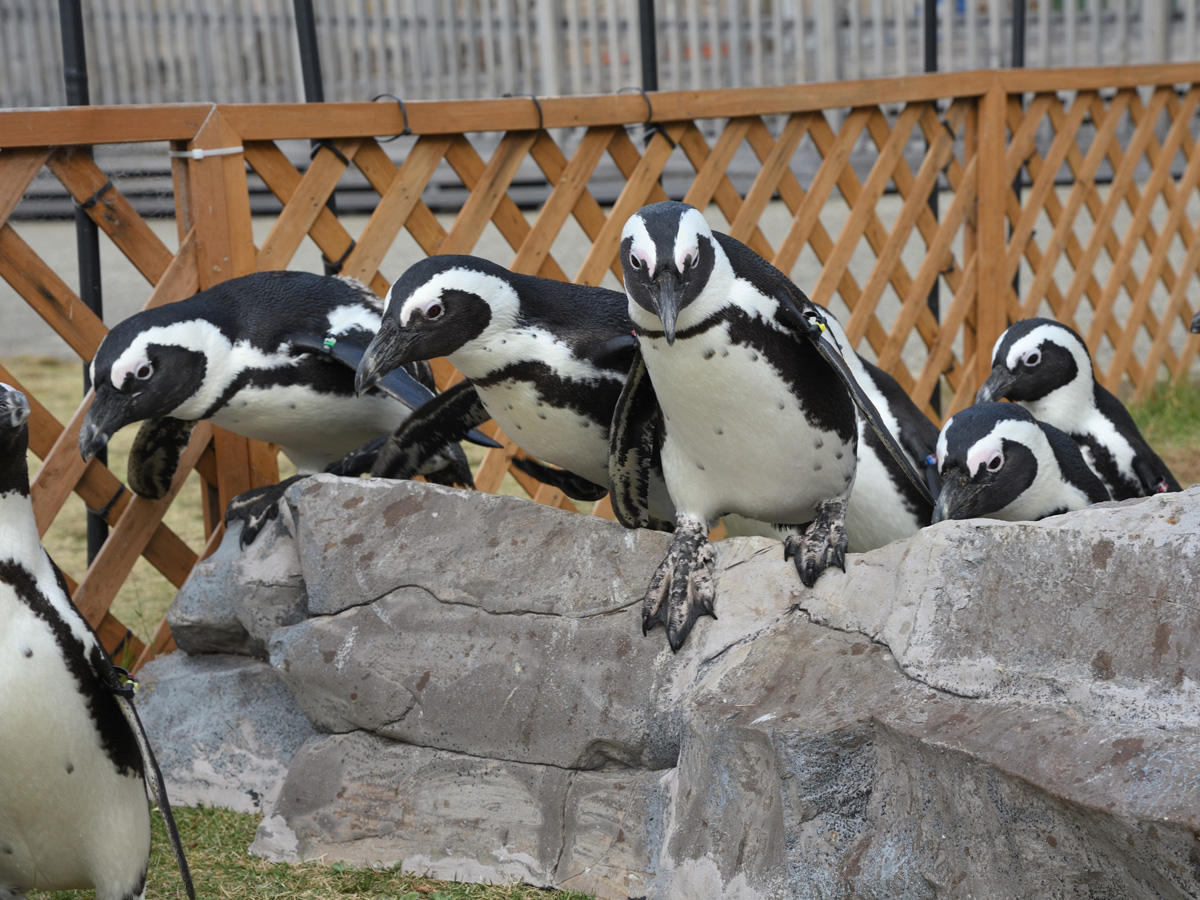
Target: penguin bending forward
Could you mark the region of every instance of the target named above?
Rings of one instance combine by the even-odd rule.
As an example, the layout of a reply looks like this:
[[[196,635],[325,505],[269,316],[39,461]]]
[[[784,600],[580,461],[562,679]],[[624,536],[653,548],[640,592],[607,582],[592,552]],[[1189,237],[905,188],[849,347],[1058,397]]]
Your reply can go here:
[[[674,539],[643,600],[643,628],[664,624],[671,648],[678,650],[700,614],[713,614],[712,549],[705,536],[718,517],[730,513],[800,531],[784,537],[785,555],[794,559],[803,584],[811,586],[830,562],[843,568],[848,544],[846,517],[857,468],[858,428],[856,405],[864,391],[827,356],[829,344],[811,339],[816,322],[825,329],[825,314],[780,272],[736,239],[711,231],[700,211],[686,204],[668,201],[647,206],[630,218],[623,229],[620,252],[630,313],[639,348],[614,420],[610,452],[614,509],[624,525],[643,525],[647,461],[659,453],[666,483],[676,510]],[[891,436],[889,450],[895,457],[904,456]]]
[[[941,487],[934,513],[934,521],[983,517],[1014,521],[1036,520],[1108,500],[1108,490],[1086,462],[1079,447],[1065,432],[1037,419],[1022,406],[1012,403],[983,402],[966,408],[946,421],[938,439],[937,464],[941,477]]]
[[[124,425],[143,421],[130,456],[129,485],[140,495],[159,498],[167,492],[195,422],[203,419],[247,437],[277,444],[303,474],[318,472],[367,441],[394,430],[416,408],[434,396],[428,365],[411,365],[360,398],[354,392],[354,372],[362,352],[377,331],[383,304],[365,285],[352,279],[278,270],[226,280],[185,300],[141,311],[114,326],[101,343],[90,367],[96,395],[80,430],[79,448],[88,460]],[[447,444],[420,472],[441,483],[471,484],[470,471],[460,446]],[[230,508],[234,516],[273,511],[282,488],[271,487],[243,494]],[[243,530],[243,545],[253,537]]]
[[[1114,501],[1182,490],[1180,484],[1143,437],[1122,402],[1095,380],[1091,356],[1084,341],[1074,330],[1051,319],[1035,318],[1016,322],[1003,333],[993,348],[991,373],[977,393],[976,403],[1006,398],[1022,405],[1038,420],[1066,432],[1079,446],[1086,461],[1105,485]]]
[[[470,256],[437,256],[418,261],[392,286],[378,335],[364,354],[355,384],[364,390],[397,365],[444,355],[467,379],[438,396],[402,425],[379,452],[372,475],[410,478],[435,442],[420,443],[412,432],[435,435],[441,443],[492,417],[527,453],[567,470],[550,470],[523,459],[516,462],[528,473],[551,483],[575,499],[596,500],[609,489],[609,432],[619,395],[636,353],[626,294],[621,292],[514,273],[492,261]],[[850,550],[867,550],[909,535],[929,523],[933,505],[919,495],[888,454],[883,452],[873,431],[860,425],[859,472],[846,519]],[[936,449],[937,430],[889,375],[851,353],[844,358],[918,465]],[[656,457],[646,473],[649,514],[653,523],[673,522],[675,513]],[[782,539],[781,530],[737,516],[724,519],[730,534],[756,533]],[[839,325],[830,317],[829,325],[847,346]]]
[[[0,898],[20,898],[26,891],[95,887],[97,900],[131,900],[144,897],[151,838],[147,791],[161,810],[189,899],[195,895],[158,767],[131,699],[132,688],[121,670],[116,670],[88,624],[70,600],[61,574],[41,545],[30,498],[27,462],[29,404],[22,393],[0,384],[0,667],[5,688],[0,694]]]

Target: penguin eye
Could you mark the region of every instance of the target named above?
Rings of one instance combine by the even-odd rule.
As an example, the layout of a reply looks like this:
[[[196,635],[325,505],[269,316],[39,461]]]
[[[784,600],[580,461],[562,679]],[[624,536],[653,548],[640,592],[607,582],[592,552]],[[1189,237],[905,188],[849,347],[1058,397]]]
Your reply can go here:
[[[440,302],[433,302],[424,311],[425,318],[430,321],[435,321],[441,318],[444,312],[444,308]]]
[[[1004,463],[1003,454],[998,451],[994,451],[985,462],[985,467],[989,473],[996,473],[1003,467]]]
[[[681,271],[686,272],[695,265],[698,257],[698,252],[694,251],[691,251],[683,258]]]
[[[1036,366],[1040,363],[1041,357],[1040,350],[1034,349],[1026,352],[1022,357],[1021,361],[1023,365],[1030,367]]]
[[[135,370],[134,374],[136,379],[143,381],[148,380],[153,374],[154,370],[152,364],[148,362],[144,362]]]
[[[642,263],[640,259],[635,255],[631,253],[629,256],[629,264],[631,268],[636,270],[642,268]]]

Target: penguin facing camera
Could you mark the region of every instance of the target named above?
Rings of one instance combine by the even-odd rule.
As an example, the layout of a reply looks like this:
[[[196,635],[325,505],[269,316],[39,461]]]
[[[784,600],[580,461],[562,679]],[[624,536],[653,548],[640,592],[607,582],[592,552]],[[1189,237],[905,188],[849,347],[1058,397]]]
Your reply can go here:
[[[932,521],[984,517],[1012,521],[1032,521],[1109,500],[1107,489],[1086,462],[1077,444],[1064,432],[1035,418],[1029,411],[1014,403],[982,402],[967,408],[947,419],[938,438],[937,465],[942,481]]]
[[[1065,432],[1078,444],[1086,462],[1105,485],[1112,499],[1120,500],[1182,490],[1179,482],[1142,436],[1122,402],[1095,380],[1091,356],[1082,338],[1072,329],[1051,319],[1035,318],[1016,322],[1003,333],[993,348],[991,373],[976,395],[976,403],[1007,399],[1022,405],[1038,420]]]
[[[0,697],[0,898],[18,898],[29,890],[95,888],[97,900],[131,900],[144,896],[151,837],[147,793],[160,808],[189,899],[195,896],[161,775],[132,700],[133,682],[112,663],[90,627],[72,603],[61,573],[41,545],[30,497],[27,461],[29,403],[21,392],[0,383],[0,659],[7,688]]]
[[[797,530],[784,539],[785,557],[794,558],[802,583],[810,587],[830,563],[843,568],[848,545],[847,510],[855,483],[859,445],[858,417],[863,414],[888,454],[930,506],[928,489],[856,380],[826,312],[815,305],[780,272],[736,239],[712,231],[698,209],[670,200],[645,207],[626,222],[619,247],[630,314],[639,350],[619,403],[609,444],[614,509],[624,525],[645,524],[645,470],[657,454],[676,510],[674,541],[651,581],[643,602],[643,630],[664,624],[671,649],[678,651],[699,616],[714,612],[713,551],[705,536],[718,517],[731,513]]]

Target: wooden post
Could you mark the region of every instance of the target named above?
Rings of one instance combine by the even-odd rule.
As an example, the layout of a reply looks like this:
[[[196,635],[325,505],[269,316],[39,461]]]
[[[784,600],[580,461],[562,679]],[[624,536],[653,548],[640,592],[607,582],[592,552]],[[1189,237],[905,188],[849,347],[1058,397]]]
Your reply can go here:
[[[187,159],[189,196],[187,213],[195,230],[199,287],[203,290],[228,279],[257,271],[257,255],[253,241],[250,206],[241,137],[215,107],[188,146],[194,157]],[[255,449],[252,441],[220,428],[214,428],[213,446],[216,453],[216,484],[205,495],[205,518],[209,534],[221,522],[225,508],[233,497],[251,488],[278,480],[278,466],[263,463],[268,457],[262,448]]]
[[[978,176],[979,180],[977,227],[976,231],[979,273],[976,314],[976,348],[975,383],[971,389],[972,393],[983,383],[991,369],[991,353],[994,344],[1006,327],[1006,293],[1011,286],[1005,283],[1005,208],[1011,186],[1005,179],[1005,158],[1007,146],[1005,119],[1007,94],[998,76],[980,101],[979,117]]]

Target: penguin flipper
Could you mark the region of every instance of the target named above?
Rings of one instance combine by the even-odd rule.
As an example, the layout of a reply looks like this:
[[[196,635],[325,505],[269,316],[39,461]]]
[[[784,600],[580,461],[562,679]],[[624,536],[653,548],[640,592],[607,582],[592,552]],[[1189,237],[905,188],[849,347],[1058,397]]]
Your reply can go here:
[[[802,312],[788,294],[781,290],[775,294],[782,312],[798,332],[808,338],[846,387],[855,403],[885,448],[925,500],[932,506],[935,501],[926,480],[916,472],[900,445],[883,422],[875,406],[859,385],[838,350],[822,336],[826,327],[823,317],[815,308],[807,313]]]
[[[130,451],[127,469],[127,480],[130,487],[137,495],[154,500],[160,499],[168,493],[177,470],[180,457],[187,446],[196,423],[175,418],[165,417],[143,421],[136,435]]]
[[[397,367],[379,380],[376,387],[409,408],[415,410],[434,396],[431,370],[426,361],[420,363]],[[296,333],[288,336],[287,341],[295,350],[323,355],[346,366],[352,371],[356,371],[368,345],[355,339],[354,333],[336,336],[320,335],[308,333]]]
[[[161,770],[154,755],[142,723],[131,698],[127,694],[128,688],[109,687],[114,691],[116,701],[136,740],[142,759],[147,790],[152,800],[159,808],[188,900],[195,900],[195,892],[189,867],[170,804]]]
[[[661,445],[662,418],[656,395],[639,349],[635,346],[631,366],[616,407],[609,438],[609,469],[612,504],[617,520],[627,528],[650,526],[649,495],[650,474]]]
[[[512,465],[541,482],[559,490],[570,499],[587,502],[597,501],[609,493],[607,488],[566,470],[553,468],[529,457],[521,458],[513,457]]]
[[[491,418],[473,385],[468,381],[462,381],[432,398],[420,407],[389,437],[380,444],[370,468],[372,476],[399,479],[411,478],[420,473],[433,456],[448,445],[463,439],[465,435]],[[486,438],[494,446],[500,446]]]
[[[1182,490],[1177,480],[1162,461],[1146,447],[1151,459],[1140,453],[1136,454],[1133,460],[1132,466],[1141,486],[1143,496],[1151,496],[1158,493],[1175,492]]]

